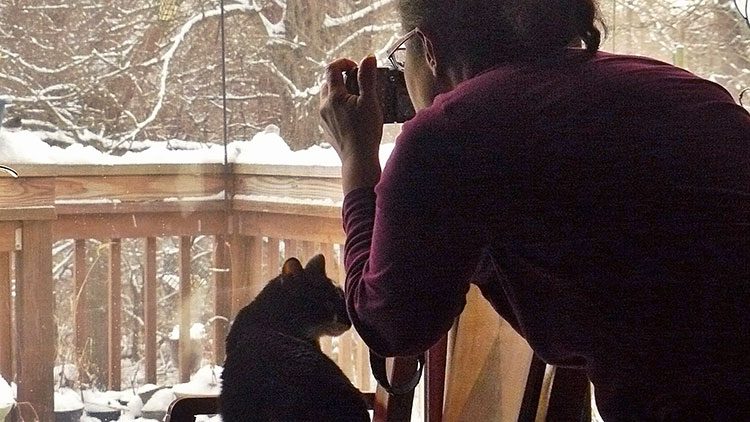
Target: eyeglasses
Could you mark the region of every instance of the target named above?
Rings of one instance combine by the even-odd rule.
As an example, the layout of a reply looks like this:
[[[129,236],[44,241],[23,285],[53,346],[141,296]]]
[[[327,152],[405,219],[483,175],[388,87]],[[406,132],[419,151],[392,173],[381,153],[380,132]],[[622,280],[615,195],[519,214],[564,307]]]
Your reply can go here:
[[[405,43],[412,37],[417,34],[422,35],[424,34],[416,27],[400,37],[387,51],[387,56],[395,70],[403,71],[406,57],[406,48]]]

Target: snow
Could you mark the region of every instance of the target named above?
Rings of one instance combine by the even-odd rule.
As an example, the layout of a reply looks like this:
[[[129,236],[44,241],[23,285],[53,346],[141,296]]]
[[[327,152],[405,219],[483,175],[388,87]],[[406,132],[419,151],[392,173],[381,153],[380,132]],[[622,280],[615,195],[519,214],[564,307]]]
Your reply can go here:
[[[225,191],[223,190],[215,194],[203,196],[196,196],[174,197],[168,197],[161,200],[164,202],[170,202],[193,201],[212,201],[224,199],[225,195]],[[56,203],[60,203],[57,200]]]
[[[25,131],[11,132],[0,128],[0,158],[2,156],[3,164],[16,163],[53,164],[57,162],[56,161],[50,146],[42,141],[40,137],[29,131]]]
[[[68,386],[78,380],[79,375],[78,370],[76,366],[72,364],[56,365],[53,370],[54,381],[54,385],[59,386]]]
[[[222,366],[206,365],[199,369],[196,373],[191,376],[190,382],[173,385],[173,392],[177,397],[194,396],[218,396],[221,391],[221,374],[223,370]]]
[[[97,150],[93,147],[74,144],[65,148],[50,145],[42,141],[40,134],[32,131],[0,129],[0,150],[1,164],[9,165],[18,164],[101,165],[153,164],[187,164],[224,163],[224,149],[222,145],[213,144],[209,145],[196,142],[179,141],[180,149],[172,149],[173,142],[144,142],[145,150],[137,152],[128,152],[121,156],[114,156]],[[247,141],[233,141],[227,145],[228,162],[246,164],[321,166],[340,167],[340,160],[333,147],[316,145],[304,150],[292,151],[282,137],[279,128],[274,125],[270,125]],[[394,146],[393,142],[381,144],[380,153],[381,163],[385,163]]]
[[[54,412],[63,412],[83,409],[84,406],[79,393],[69,388],[61,388],[54,392]]]
[[[91,205],[100,204],[119,204],[123,202],[119,199],[101,198],[93,198],[91,199],[55,199],[55,205],[66,205],[74,204],[72,205],[87,204]],[[167,201],[168,197],[163,200]]]
[[[319,199],[315,198],[294,198],[286,196],[280,196],[258,195],[252,194],[248,195],[244,194],[235,194],[233,198],[236,200],[242,200],[256,202],[288,203],[292,202],[298,204],[326,206],[341,206],[344,201],[335,201],[329,198],[323,198]]]
[[[15,396],[13,390],[6,380],[0,375],[0,409],[4,405],[11,404],[15,402],[14,398]]]
[[[118,398],[119,402],[128,403],[128,405],[133,402],[140,402],[139,394],[146,393],[153,390],[157,390],[159,388],[156,384],[147,383],[134,390],[130,389],[123,390],[120,394]],[[139,410],[143,403],[138,404],[138,408]]]
[[[223,421],[220,415],[211,416],[211,417],[203,415],[196,416],[195,421],[196,422],[221,422]]]
[[[170,405],[176,398],[171,388],[165,388],[154,393],[152,397],[145,403],[141,409],[141,412],[145,412],[166,411]]]
[[[84,405],[86,412],[103,412],[121,409],[121,405],[118,401],[122,393],[118,391],[106,391],[106,392],[87,390],[83,390],[82,393]]]
[[[189,383],[177,384],[172,388],[161,388],[153,384],[146,384],[135,390],[129,389],[122,392],[114,391],[101,392],[85,390],[81,393],[70,388],[61,388],[55,392],[55,412],[85,409],[91,411],[123,410],[122,414],[118,420],[123,421],[143,422],[157,420],[144,417],[144,415],[152,416],[166,412],[170,404],[181,394],[215,396],[220,393],[222,367],[208,365],[203,367],[193,374]],[[0,376],[0,410],[3,410],[3,401],[4,397],[10,397],[8,404],[12,404],[12,389]],[[207,422],[221,422],[221,418],[204,416],[196,420]],[[157,389],[144,405],[139,393],[147,393]],[[81,422],[95,422],[96,418],[82,417]],[[120,405],[119,400],[128,402],[127,406]]]

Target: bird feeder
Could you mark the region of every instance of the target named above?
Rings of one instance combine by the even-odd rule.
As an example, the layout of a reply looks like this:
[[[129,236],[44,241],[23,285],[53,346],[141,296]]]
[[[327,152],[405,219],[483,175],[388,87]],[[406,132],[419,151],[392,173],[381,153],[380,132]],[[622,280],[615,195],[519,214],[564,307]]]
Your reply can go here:
[[[158,21],[171,21],[175,16],[176,12],[181,0],[161,0],[159,4]]]

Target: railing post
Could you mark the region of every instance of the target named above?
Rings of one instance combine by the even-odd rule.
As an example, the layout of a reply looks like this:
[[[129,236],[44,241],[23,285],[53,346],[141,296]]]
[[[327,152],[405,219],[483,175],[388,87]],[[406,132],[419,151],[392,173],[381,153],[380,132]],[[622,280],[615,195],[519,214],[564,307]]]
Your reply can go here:
[[[262,260],[262,238],[257,236],[245,236],[236,233],[232,235],[231,252],[232,292],[232,317],[255,297],[260,290],[260,280]]]
[[[214,314],[218,317],[224,317],[228,319],[231,317],[231,281],[228,270],[229,266],[228,253],[226,243],[226,238],[222,235],[216,235],[215,240],[214,263],[215,270],[213,274],[214,284]],[[229,326],[227,321],[221,318],[215,318],[211,325],[214,361],[218,365],[223,365],[226,353],[225,346],[225,341],[228,331]]]
[[[190,333],[191,325],[191,253],[192,239],[188,236],[183,236],[180,240],[180,318],[179,341],[179,364],[180,382],[184,383],[190,381],[191,367],[193,362],[192,341]]]
[[[444,397],[446,368],[447,342],[447,334],[427,351],[426,358],[424,380],[424,388],[425,398],[424,402],[425,410],[425,422],[442,422]]]
[[[77,360],[81,361],[85,360],[86,355],[87,343],[89,336],[86,314],[87,307],[87,295],[85,290],[85,286],[87,281],[88,268],[86,264],[86,240],[82,239],[76,239],[74,243],[74,281],[75,285],[74,296],[74,310],[73,314],[75,329],[75,336],[76,356]],[[79,371],[82,381],[88,383],[89,381],[86,376],[86,371]]]
[[[0,374],[5,380],[9,381],[13,379],[13,372],[12,368],[13,362],[13,352],[12,347],[13,343],[12,328],[12,306],[10,253],[6,251],[0,251]]]
[[[369,385],[362,383],[356,384],[357,380],[356,372],[357,364],[357,359],[353,352],[354,336],[354,330],[353,328],[342,335],[339,339],[339,350],[344,359],[339,362],[345,374],[361,389],[369,389]],[[336,277],[339,284],[343,289],[345,282],[346,272],[342,262],[343,258],[342,253],[337,256],[330,250],[332,263],[335,257],[335,273],[330,274],[329,277]],[[328,256],[326,260],[328,263]]]
[[[371,373],[369,357],[369,349],[360,338],[356,345],[356,360],[359,366],[358,367],[357,375],[361,388],[370,388],[371,378]]]
[[[247,274],[248,270],[249,242],[247,237],[235,232],[230,238],[230,262],[232,287],[231,304],[231,318],[234,318],[237,314],[247,303],[246,286],[249,284],[248,279],[249,275]]]
[[[267,261],[266,265],[267,271],[266,275],[269,280],[272,278],[277,276],[280,272],[281,265],[280,260],[280,250],[279,252],[280,240],[277,238],[269,238],[268,241],[267,257]]]
[[[326,274],[328,278],[337,277],[336,264],[333,258],[333,247],[329,244],[311,244],[310,249],[306,259],[310,259],[315,253],[321,253],[324,257],[326,265]],[[333,338],[326,336],[320,339],[321,348],[324,353],[330,356],[333,351]],[[336,357],[337,361],[341,361],[340,357]],[[339,346],[339,352],[341,352],[341,348]]]
[[[55,332],[54,311],[55,307],[54,288],[52,276],[52,234],[50,221],[24,221],[22,225],[22,249],[16,254],[16,318],[19,335],[17,337],[17,356],[22,356],[17,361],[18,401],[31,403],[42,421],[53,421],[54,402],[53,389],[53,365],[55,357]]]
[[[108,324],[108,385],[111,390],[119,390],[121,387],[121,319],[122,297],[121,260],[121,244],[120,239],[111,239],[110,243],[109,258]]]
[[[311,241],[302,241],[303,256],[299,258],[304,266],[307,261],[315,255],[316,251],[315,243]]]
[[[248,261],[246,264],[248,267],[246,271],[248,276],[248,283],[247,289],[248,296],[245,303],[246,304],[256,296],[264,286],[265,280],[261,280],[262,272],[262,237],[258,236],[253,236],[249,238],[249,248]]]
[[[156,340],[157,322],[156,273],[156,237],[147,237],[146,242],[143,295],[144,307],[144,315],[145,365],[145,379],[147,383],[156,384],[156,370],[157,348]]]
[[[299,242],[294,239],[285,240],[285,260],[293,257],[300,258],[299,251]]]

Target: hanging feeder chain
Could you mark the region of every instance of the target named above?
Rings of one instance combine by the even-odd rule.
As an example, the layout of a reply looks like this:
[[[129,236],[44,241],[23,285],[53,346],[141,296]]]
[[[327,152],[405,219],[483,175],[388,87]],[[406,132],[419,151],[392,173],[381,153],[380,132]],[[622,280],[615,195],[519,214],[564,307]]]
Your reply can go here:
[[[222,117],[223,121],[222,128],[222,138],[224,150],[224,160],[223,164],[224,180],[224,200],[227,211],[231,210],[231,193],[229,189],[230,173],[227,148],[228,128],[227,94],[226,67],[226,51],[225,28],[225,9],[224,0],[220,0],[220,32],[221,54],[221,69],[222,101]]]
[[[750,104],[744,104],[743,97],[744,99],[745,95],[750,95],[750,87],[743,89],[739,94],[739,101],[740,105],[745,106],[750,106]]]
[[[17,171],[10,167],[4,165],[0,165],[0,170],[4,171],[11,175],[12,177],[17,178],[18,178],[18,174]]]
[[[744,10],[742,10],[742,8],[739,3],[738,0],[733,0],[734,5],[735,7],[738,11],[749,28],[750,28],[750,0],[746,0],[745,3]]]

